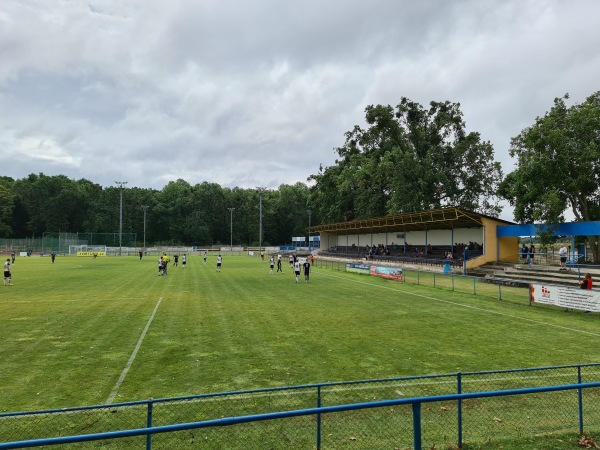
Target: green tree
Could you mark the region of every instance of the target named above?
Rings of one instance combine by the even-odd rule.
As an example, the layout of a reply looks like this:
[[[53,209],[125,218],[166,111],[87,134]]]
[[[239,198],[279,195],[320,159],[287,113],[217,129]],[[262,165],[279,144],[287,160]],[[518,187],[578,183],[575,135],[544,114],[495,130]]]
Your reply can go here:
[[[193,188],[186,180],[178,179],[177,181],[168,183],[156,196],[156,204],[153,208],[153,216],[155,221],[155,225],[161,231],[158,237],[159,241],[166,243],[184,243],[189,244],[191,241],[190,219],[197,208],[196,207],[193,195]]]
[[[7,180],[0,179],[0,237],[6,237],[10,235],[11,231],[10,224],[14,207],[14,195],[10,187],[9,181]]]
[[[467,133],[459,103],[431,102],[428,109],[403,97],[397,108],[379,105],[367,107],[365,119],[369,127],[364,129],[359,126],[347,133],[344,145],[336,149],[339,156],[335,166],[320,169],[319,173],[309,178],[316,182],[315,190],[311,194],[311,201],[317,206],[320,217],[328,221],[345,220],[450,206],[460,207],[495,216],[501,212],[496,191],[502,176],[500,164],[494,161],[493,148],[489,142],[482,142],[479,133]]]
[[[22,212],[26,234],[40,235],[48,231],[80,231],[86,228],[89,222],[89,217],[92,213],[90,206],[94,200],[93,195],[100,193],[100,187],[87,180],[72,180],[63,175],[51,176],[31,174],[24,179],[15,181],[13,189],[18,201],[19,212]]]
[[[234,245],[257,245],[259,234],[259,204],[258,195],[255,189],[242,189],[236,186],[236,188],[224,190],[225,198],[224,200],[225,208],[235,208],[231,217],[229,210],[226,209],[226,213],[229,220],[233,221],[233,241]],[[226,229],[229,230],[229,221]]]
[[[124,190],[124,208],[123,219],[124,223],[123,228],[124,232],[131,233],[135,233],[138,247],[142,247],[144,240],[144,224],[146,229],[146,244],[151,243],[157,240],[156,234],[158,230],[155,224],[156,220],[156,216],[154,212],[154,207],[157,202],[156,198],[158,191],[146,188],[131,187],[131,188]],[[146,210],[146,217],[144,221],[144,210],[143,206],[149,206]]]
[[[259,194],[256,189],[222,188],[218,184],[206,182],[192,186],[187,181],[181,179],[167,183],[160,191],[128,186],[123,189],[123,233],[136,233],[137,242],[123,241],[124,246],[142,245],[145,225],[147,247],[154,244],[197,245],[228,245],[231,238],[231,217],[233,221],[233,242],[237,245],[259,245]],[[0,232],[10,237],[39,236],[48,232],[67,231],[83,233],[113,233],[112,237],[93,244],[113,245],[119,241],[115,237],[119,230],[120,188],[112,185],[105,188],[85,179],[75,181],[63,176],[46,176],[40,172],[18,180],[0,176],[0,206]],[[282,185],[276,190],[263,190],[262,207],[263,245],[273,245],[291,243],[291,237],[304,235],[308,221],[307,217],[309,189],[303,182],[292,186]],[[313,225],[319,215],[313,210]],[[145,221],[143,205],[148,205]],[[227,208],[235,208],[232,216]]]
[[[304,184],[299,182],[293,185],[280,185],[278,190],[271,193],[271,197],[273,202],[273,217],[274,223],[273,234],[270,239],[276,243],[282,244],[286,243],[290,245],[292,236],[307,236],[308,234],[305,229],[308,225],[308,204],[309,188]]]
[[[565,222],[565,212],[569,209],[577,221],[593,221],[600,220],[600,92],[596,92],[580,104],[576,104],[570,107],[566,105],[568,94],[561,98],[555,98],[553,107],[542,117],[538,117],[533,125],[525,129],[511,140],[510,156],[517,158],[517,169],[507,175],[498,192],[514,206],[515,220],[522,223],[529,222],[556,223]],[[592,236],[587,239],[596,263],[600,262],[600,248],[598,244],[599,236]]]
[[[200,245],[229,244],[230,240],[230,226],[229,228],[230,217],[224,189],[219,185],[215,183],[204,182],[194,186],[194,208],[197,212],[194,226],[197,227],[199,241],[194,242]]]

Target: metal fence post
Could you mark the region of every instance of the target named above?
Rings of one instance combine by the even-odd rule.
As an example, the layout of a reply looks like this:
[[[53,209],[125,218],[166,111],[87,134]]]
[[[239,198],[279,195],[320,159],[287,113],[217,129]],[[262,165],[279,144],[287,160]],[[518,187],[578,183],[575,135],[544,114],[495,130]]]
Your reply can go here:
[[[457,445],[461,449],[463,440],[462,437],[462,399],[458,399],[457,406],[457,433],[458,441]],[[462,375],[459,371],[457,374],[457,393],[460,394],[462,393]]]
[[[473,293],[475,295],[477,295],[476,290],[476,277],[473,277],[473,285],[474,283],[473,288],[474,288]]]
[[[433,286],[435,289],[436,285],[436,274],[434,271],[433,276]]]
[[[578,388],[577,393],[578,391],[578,403],[579,425],[579,435],[583,434],[584,430],[583,417],[583,407],[582,388]],[[582,383],[581,374],[581,366],[577,366],[577,383],[580,384]]]
[[[147,413],[147,420],[146,427],[151,429],[152,425],[152,421],[153,405],[152,398],[150,398],[148,402]],[[146,436],[146,450],[151,450],[152,446],[152,434],[148,433]]]
[[[502,289],[501,287],[502,283],[499,279],[498,283],[499,293],[499,300],[502,300]]]
[[[316,416],[317,420],[317,436],[316,449],[319,450],[321,449],[321,415],[319,412]],[[317,407],[320,408],[321,406],[321,386],[317,386]]]
[[[419,402],[412,403],[413,419],[413,444],[414,450],[422,450],[421,421],[421,403]]]

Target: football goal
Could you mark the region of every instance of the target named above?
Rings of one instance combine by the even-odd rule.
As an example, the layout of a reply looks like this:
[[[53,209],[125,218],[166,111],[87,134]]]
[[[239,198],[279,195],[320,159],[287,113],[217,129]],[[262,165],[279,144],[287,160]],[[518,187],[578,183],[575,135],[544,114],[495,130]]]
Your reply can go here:
[[[69,255],[84,256],[105,256],[107,251],[107,245],[69,245]]]

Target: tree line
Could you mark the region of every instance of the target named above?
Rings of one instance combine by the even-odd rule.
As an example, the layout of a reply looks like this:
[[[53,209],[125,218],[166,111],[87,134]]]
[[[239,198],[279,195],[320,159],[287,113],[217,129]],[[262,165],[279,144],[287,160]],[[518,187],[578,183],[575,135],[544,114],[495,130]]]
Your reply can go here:
[[[562,223],[568,210],[577,220],[600,221],[600,92],[596,92],[580,104],[566,106],[568,95],[555,99],[552,108],[511,140],[509,153],[516,161],[516,169],[504,177],[499,162],[495,161],[493,146],[476,132],[467,132],[459,103],[433,101],[426,107],[403,96],[398,106],[370,105],[365,108],[365,124],[346,132],[343,144],[333,150],[338,157],[333,165],[320,168],[304,182],[262,192],[263,244],[291,243],[291,236],[305,236],[307,225],[337,222],[452,206],[466,209],[497,217],[501,211],[501,201],[506,199],[514,208],[515,220],[520,223]],[[233,221],[233,242],[244,245],[257,245],[259,240],[259,192],[255,189],[227,188],[208,182],[192,185],[179,178],[159,190],[134,187],[123,190],[123,232],[143,233],[143,206],[147,206],[146,242],[197,245],[227,244],[231,238],[230,221]],[[22,237],[57,231],[102,232],[119,231],[119,187],[103,187],[88,180],[73,180],[61,175],[32,174],[22,179],[0,177],[0,237]],[[597,242],[594,251],[600,254]]]
[[[205,182],[194,185],[180,179],[169,183],[160,190],[135,187],[122,189],[123,200],[122,233],[136,233],[138,241],[142,242],[145,227],[146,244],[151,245],[209,245],[228,244],[233,240],[234,245],[259,245],[260,216],[262,212],[263,245],[291,243],[291,236],[305,236],[309,220],[307,208],[308,187],[302,183],[281,186],[276,190],[263,190],[262,195],[262,211],[259,210],[259,193],[256,189],[224,188],[214,183]],[[16,180],[5,177],[0,180],[0,196],[2,205],[13,204],[1,222],[5,237],[41,236],[45,232],[90,232],[97,233],[120,232],[120,202],[121,190],[118,186],[104,187],[85,179],[73,180],[63,175],[49,176],[42,174],[32,174],[25,178]]]

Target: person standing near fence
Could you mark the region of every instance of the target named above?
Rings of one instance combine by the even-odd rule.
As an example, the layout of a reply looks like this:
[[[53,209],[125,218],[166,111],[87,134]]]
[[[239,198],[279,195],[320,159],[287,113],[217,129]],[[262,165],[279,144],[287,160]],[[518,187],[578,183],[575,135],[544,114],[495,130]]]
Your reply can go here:
[[[535,247],[533,243],[532,243],[529,248],[529,264],[533,266],[535,254]]]
[[[566,268],[566,264],[568,251],[564,244],[563,245],[561,242],[559,251],[560,265],[561,266],[559,270],[567,270]]]
[[[221,255],[218,255],[217,262],[217,267],[216,271],[219,272],[221,272],[222,259]]]
[[[527,264],[529,251],[526,245],[524,243],[521,249],[521,255],[523,264]]]
[[[56,254],[57,253],[53,252],[51,254],[51,262],[53,263],[55,262]]]

